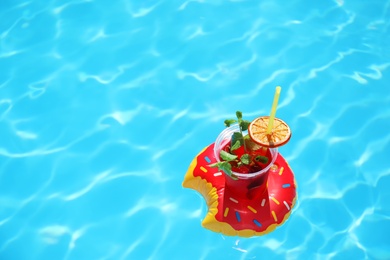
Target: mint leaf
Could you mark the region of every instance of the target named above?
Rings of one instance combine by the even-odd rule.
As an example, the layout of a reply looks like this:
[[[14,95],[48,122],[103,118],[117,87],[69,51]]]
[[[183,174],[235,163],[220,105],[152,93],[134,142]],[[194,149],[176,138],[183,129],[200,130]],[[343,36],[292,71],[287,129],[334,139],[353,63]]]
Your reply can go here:
[[[234,144],[235,145],[231,146],[230,150],[231,152],[239,148],[240,146],[241,148],[241,143],[238,139]]]
[[[228,127],[233,123],[238,122],[239,128],[239,132],[234,132],[231,138],[230,148],[230,152],[232,152],[237,149],[242,145],[246,153],[247,151],[246,143],[244,139],[243,132],[244,131],[248,130],[248,128],[251,122],[242,119],[243,115],[241,111],[236,111],[236,114],[237,120],[233,119],[228,119],[224,121],[225,125]],[[234,159],[229,159],[232,160],[236,160]]]
[[[221,162],[218,168],[223,171],[227,174],[231,176],[232,174],[231,165],[227,162]]]
[[[242,119],[242,112],[240,111],[236,111],[236,115],[239,120]]]
[[[217,163],[210,164],[207,166],[214,168],[219,167],[220,162],[215,162]]]
[[[228,161],[233,161],[238,158],[236,157],[238,156],[229,153],[223,150],[221,150],[220,153],[221,158],[225,161],[230,162]]]
[[[238,120],[238,122],[241,126],[242,116],[242,112],[240,111],[236,111],[236,115]]]
[[[234,180],[238,180],[238,178],[233,174],[232,170],[232,166],[227,162],[223,162],[219,168],[219,169],[223,171],[228,175]]]
[[[229,162],[223,161],[225,162],[220,162],[214,163],[209,165],[209,167],[214,167],[212,168],[218,167],[218,170],[225,172],[228,175],[234,180],[237,180],[237,177],[234,176],[232,171],[232,167]]]
[[[240,128],[241,126],[242,131],[246,131],[248,128],[251,122],[246,120],[242,120],[240,123]]]
[[[251,158],[249,154],[243,154],[240,159],[243,164],[248,165],[250,164],[251,160]]]
[[[236,142],[239,141],[241,146],[242,144],[243,137],[242,134],[240,132],[237,132],[233,133],[231,140],[231,144],[232,146],[235,145]]]
[[[231,127],[229,126],[237,122],[237,120],[233,119],[226,119],[224,122],[224,123],[226,127]]]
[[[259,155],[255,157],[255,159],[257,162],[264,163],[268,163],[268,157]]]

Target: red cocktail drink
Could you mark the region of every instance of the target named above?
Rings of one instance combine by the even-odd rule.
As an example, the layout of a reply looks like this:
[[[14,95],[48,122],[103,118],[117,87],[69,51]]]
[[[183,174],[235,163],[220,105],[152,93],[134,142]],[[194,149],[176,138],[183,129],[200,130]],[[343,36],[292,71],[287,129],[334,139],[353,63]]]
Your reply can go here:
[[[231,189],[238,198],[245,198],[250,199],[263,193],[266,189],[269,170],[275,161],[278,153],[276,148],[267,148],[256,145],[249,146],[247,147],[241,146],[232,152],[230,152],[237,156],[237,161],[233,161],[229,162],[231,166],[231,173],[224,172],[225,176],[226,188]],[[215,143],[214,150],[214,156],[218,162],[222,161],[220,154],[220,150],[229,151],[231,147],[231,140],[234,133],[240,131],[239,126],[238,125],[234,125],[221,132]],[[250,158],[255,158],[259,156],[263,158],[268,158],[267,162],[254,160],[249,164],[245,164],[239,163],[240,159],[244,154],[248,154]]]

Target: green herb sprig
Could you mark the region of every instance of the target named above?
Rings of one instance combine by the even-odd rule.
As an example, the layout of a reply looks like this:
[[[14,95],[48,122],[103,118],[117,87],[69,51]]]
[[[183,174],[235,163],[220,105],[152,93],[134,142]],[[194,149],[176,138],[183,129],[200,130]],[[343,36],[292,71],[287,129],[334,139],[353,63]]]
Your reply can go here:
[[[232,137],[231,148],[231,152],[234,150],[238,149],[242,144],[244,147],[245,152],[247,152],[247,150],[246,145],[244,140],[243,131],[247,130],[251,122],[247,120],[243,120],[243,116],[241,111],[236,111],[236,115],[237,119],[228,119],[224,121],[226,127],[229,127],[233,124],[238,122],[239,127],[240,131],[238,134],[238,132],[234,133]]]
[[[224,123],[226,127],[230,127],[233,123],[238,123],[240,132],[235,132],[232,136],[230,149],[230,153],[223,150],[220,151],[220,156],[223,161],[215,163],[208,165],[211,167],[218,167],[218,169],[223,171],[234,179],[237,180],[232,171],[232,167],[230,162],[235,162],[238,167],[242,165],[250,165],[256,162],[253,161],[259,162],[266,163],[268,162],[268,158],[264,156],[259,156],[259,155],[254,158],[250,155],[248,153],[246,144],[246,140],[250,139],[249,135],[244,136],[242,132],[247,130],[251,121],[243,120],[243,116],[241,111],[237,111],[236,114],[237,119],[225,119]],[[237,155],[232,154],[233,151],[237,149],[243,145],[245,153],[238,159]]]

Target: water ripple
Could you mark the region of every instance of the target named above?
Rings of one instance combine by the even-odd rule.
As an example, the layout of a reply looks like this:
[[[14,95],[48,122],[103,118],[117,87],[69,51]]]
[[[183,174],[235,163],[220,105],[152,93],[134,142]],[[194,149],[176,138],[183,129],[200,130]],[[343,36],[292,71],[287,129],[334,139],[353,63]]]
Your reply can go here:
[[[382,78],[382,72],[386,70],[390,65],[390,63],[386,63],[378,65],[374,64],[369,66],[368,68],[373,71],[372,73],[368,73],[358,72],[355,71],[353,75],[346,75],[346,77],[349,77],[357,81],[358,83],[363,84],[367,84],[369,81],[366,79],[364,77],[376,80],[378,80]]]

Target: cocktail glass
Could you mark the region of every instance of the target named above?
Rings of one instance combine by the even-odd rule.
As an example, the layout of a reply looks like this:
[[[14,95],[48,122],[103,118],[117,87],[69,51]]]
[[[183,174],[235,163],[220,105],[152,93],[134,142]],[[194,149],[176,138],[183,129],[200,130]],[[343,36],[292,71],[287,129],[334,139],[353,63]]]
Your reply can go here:
[[[269,172],[271,167],[276,160],[278,153],[277,148],[265,148],[269,149],[270,155],[269,162],[267,166],[261,170],[256,172],[250,173],[241,173],[232,171],[232,176],[224,172],[225,178],[225,187],[237,196],[237,198],[245,198],[249,199],[263,193],[266,189]],[[232,135],[236,132],[240,132],[240,128],[238,124],[235,124],[225,129],[220,133],[215,142],[214,147],[214,156],[219,163],[221,160],[219,155],[221,150],[231,141]]]

